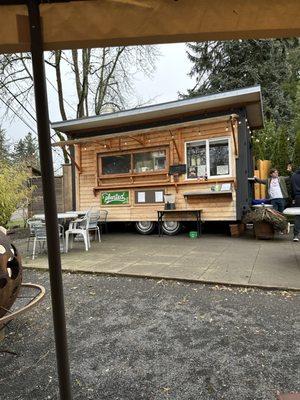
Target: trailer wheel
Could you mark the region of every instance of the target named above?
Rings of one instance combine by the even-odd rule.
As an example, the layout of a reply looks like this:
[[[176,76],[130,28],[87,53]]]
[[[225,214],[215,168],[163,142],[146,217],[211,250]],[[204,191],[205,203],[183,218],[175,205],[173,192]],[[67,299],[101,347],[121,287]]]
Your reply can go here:
[[[154,231],[155,227],[155,223],[152,221],[139,221],[135,223],[135,228],[138,232],[139,233],[145,235],[151,234]]]
[[[176,235],[181,229],[181,223],[177,221],[163,221],[162,228],[164,234],[171,235]]]

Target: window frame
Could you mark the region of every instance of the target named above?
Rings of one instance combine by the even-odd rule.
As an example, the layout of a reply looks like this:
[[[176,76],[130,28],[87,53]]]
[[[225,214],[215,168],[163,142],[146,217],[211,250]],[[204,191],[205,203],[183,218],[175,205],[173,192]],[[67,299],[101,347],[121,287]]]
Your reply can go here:
[[[169,146],[160,146],[158,147],[152,147],[140,149],[128,149],[127,151],[109,152],[101,153],[97,152],[97,174],[98,178],[110,178],[124,177],[137,176],[158,175],[167,173],[169,168]],[[157,171],[135,172],[133,166],[134,160],[134,154],[143,153],[155,152],[156,151],[165,151],[166,159],[165,165],[165,169],[162,169]],[[102,165],[102,157],[116,156],[127,155],[128,153],[130,156],[130,172],[126,173],[108,174],[103,174]]]
[[[104,177],[117,176],[121,175],[122,176],[130,176],[132,172],[132,154],[129,152],[125,152],[127,153],[120,154],[112,153],[108,153],[99,157],[100,153],[97,153],[98,167],[98,176]],[[130,167],[129,172],[125,173],[103,174],[103,167],[102,158],[105,157],[121,156],[123,155],[129,155],[130,157]],[[99,173],[100,171],[101,168],[101,174]]]
[[[150,173],[148,174],[163,173],[168,170],[168,163],[169,159],[167,153],[167,148],[163,147],[165,148],[156,148],[154,149],[152,148],[148,150],[147,147],[145,150],[139,151],[135,151],[131,153],[132,158],[131,162],[132,160],[131,168],[132,166],[132,172],[134,175],[139,174],[137,175],[145,174]],[[136,172],[134,171],[135,167],[134,162],[134,155],[137,154],[150,153],[157,152],[159,151],[164,151],[165,153],[165,162],[166,168],[158,170],[149,171],[141,172]]]
[[[187,151],[187,145],[193,143],[201,143],[199,142],[205,143],[206,166],[207,176],[208,179],[225,178],[231,178],[232,176],[232,169],[231,148],[231,137],[229,136],[223,136],[225,137],[220,137],[205,139],[199,139],[185,142],[185,159],[187,167],[187,171],[185,175],[185,180],[192,181],[198,180],[197,176],[196,178],[188,178]],[[210,161],[209,146],[210,142],[221,142],[225,140],[227,140],[228,146],[229,171],[229,173],[225,175],[211,175],[210,172]]]

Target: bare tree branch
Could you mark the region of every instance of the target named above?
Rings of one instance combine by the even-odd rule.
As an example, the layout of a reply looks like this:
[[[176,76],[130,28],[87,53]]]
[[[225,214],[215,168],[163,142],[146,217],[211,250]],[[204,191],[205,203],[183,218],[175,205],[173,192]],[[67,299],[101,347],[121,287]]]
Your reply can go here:
[[[88,115],[92,112],[99,114],[108,110],[120,110],[126,107],[132,107],[132,101],[136,99],[133,82],[138,72],[150,77],[155,68],[155,62],[158,56],[158,52],[156,46],[132,46],[130,47],[123,47],[96,49],[90,49],[66,51],[54,51],[46,53],[45,60],[47,68],[54,68],[55,74],[55,82],[47,79],[57,92],[58,104],[61,116],[63,120],[67,119],[66,105],[70,106],[70,109],[74,110],[73,103],[76,109],[74,117],[80,118]],[[0,55],[0,93],[7,105],[5,114],[12,115],[9,108],[13,106],[14,116],[19,113],[29,113],[23,108],[34,107],[31,105],[33,95],[32,86],[33,82],[31,62],[31,57],[29,53]],[[60,133],[59,140],[65,140],[64,135]],[[73,83],[73,91],[69,96],[71,83]],[[69,97],[65,98],[67,88]],[[65,162],[69,160],[64,154]],[[145,101],[139,98],[139,103]]]
[[[61,71],[60,67],[61,59],[61,51],[55,51],[55,61],[54,65],[56,74],[57,90],[59,106],[60,112],[63,120],[67,120],[67,116],[65,110],[64,104],[63,89],[62,81],[61,76]]]

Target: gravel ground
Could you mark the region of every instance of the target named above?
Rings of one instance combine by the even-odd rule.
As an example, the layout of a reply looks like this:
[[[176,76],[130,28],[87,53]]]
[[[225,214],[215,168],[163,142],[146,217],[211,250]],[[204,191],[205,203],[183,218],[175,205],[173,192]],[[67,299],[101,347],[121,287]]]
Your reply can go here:
[[[277,392],[292,392],[300,389],[299,365],[299,318],[300,295],[294,292],[266,291],[184,283],[173,281],[73,274],[65,274],[64,279],[74,399],[143,399],[260,400],[275,399]],[[50,299],[48,289],[46,299],[34,309],[11,323],[7,328],[7,338],[0,343],[0,398],[4,400],[29,399],[58,399],[56,368]],[[26,270],[24,280],[42,284],[49,289],[48,274]]]

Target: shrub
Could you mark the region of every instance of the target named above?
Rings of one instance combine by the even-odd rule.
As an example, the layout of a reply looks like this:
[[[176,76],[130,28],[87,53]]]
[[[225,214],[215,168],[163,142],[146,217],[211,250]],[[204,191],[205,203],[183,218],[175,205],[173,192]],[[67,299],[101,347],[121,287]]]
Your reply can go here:
[[[1,162],[0,171],[0,226],[7,226],[12,214],[20,207],[26,207],[32,195],[33,187],[29,187],[28,182],[29,175],[26,168],[23,164],[13,165],[9,165]]]

